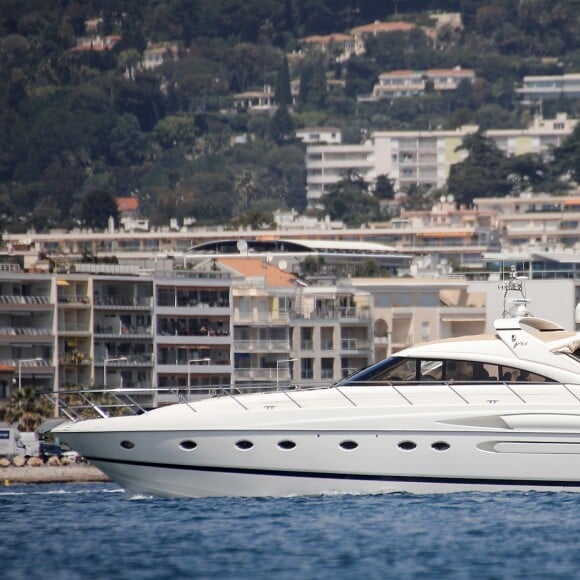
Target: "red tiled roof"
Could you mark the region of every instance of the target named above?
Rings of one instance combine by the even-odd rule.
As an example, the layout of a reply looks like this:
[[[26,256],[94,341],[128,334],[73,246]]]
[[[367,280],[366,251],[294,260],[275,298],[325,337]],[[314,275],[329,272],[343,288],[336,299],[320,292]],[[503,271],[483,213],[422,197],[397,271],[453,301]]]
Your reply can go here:
[[[116,200],[118,210],[122,213],[125,212],[132,212],[137,210],[139,205],[139,201],[137,197],[117,197]]]
[[[218,262],[229,268],[238,272],[246,277],[264,277],[266,280],[266,285],[272,287],[294,287],[293,281],[296,275],[283,271],[278,268],[266,263],[261,258],[220,258]]]

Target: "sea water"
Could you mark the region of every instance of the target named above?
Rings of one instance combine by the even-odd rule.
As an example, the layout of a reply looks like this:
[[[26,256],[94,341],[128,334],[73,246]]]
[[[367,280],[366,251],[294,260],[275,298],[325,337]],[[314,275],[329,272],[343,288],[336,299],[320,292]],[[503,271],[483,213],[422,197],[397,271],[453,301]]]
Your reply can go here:
[[[130,495],[113,484],[43,484],[0,488],[0,579],[155,579],[196,578],[219,579],[377,579],[392,578],[563,579],[580,578],[580,493],[461,493],[434,495],[390,494],[370,495],[330,495],[314,497],[171,499]]]

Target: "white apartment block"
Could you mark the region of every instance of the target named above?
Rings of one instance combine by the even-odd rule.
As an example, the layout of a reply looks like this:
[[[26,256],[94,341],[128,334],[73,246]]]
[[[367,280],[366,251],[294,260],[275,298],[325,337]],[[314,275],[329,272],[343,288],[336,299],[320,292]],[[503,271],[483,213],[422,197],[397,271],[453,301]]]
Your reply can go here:
[[[373,314],[374,360],[380,360],[415,343],[463,335],[477,334],[484,332],[486,320],[485,300],[482,292],[471,292],[467,281],[459,279],[394,279],[354,278],[350,280],[354,287],[370,294]]]
[[[319,206],[321,197],[328,191],[329,187],[338,182],[348,170],[355,171],[371,183],[378,175],[385,174],[395,181],[395,190],[400,191],[411,185],[421,185],[431,188],[440,188],[445,185],[452,165],[465,158],[466,152],[458,149],[466,136],[477,132],[478,127],[469,125],[454,130],[412,131],[381,131],[373,133],[370,140],[363,145],[320,145],[307,147],[306,159],[307,179],[307,196],[309,208]],[[555,119],[535,118],[527,129],[490,130],[486,133],[507,156],[531,153],[549,156],[551,149],[559,145],[573,130],[579,120],[568,118],[566,114],[558,114]]]
[[[556,75],[524,76],[522,87],[516,89],[524,104],[531,104],[536,103],[544,99],[552,99],[564,97],[572,98],[576,98],[580,97],[580,73],[569,73],[571,74]]]
[[[362,145],[312,145],[307,147],[306,157],[307,191],[307,198],[309,207],[316,207],[319,203],[322,196],[327,192],[329,187],[341,180],[347,171],[355,171],[368,182],[372,182],[376,178],[375,147],[370,141]]]

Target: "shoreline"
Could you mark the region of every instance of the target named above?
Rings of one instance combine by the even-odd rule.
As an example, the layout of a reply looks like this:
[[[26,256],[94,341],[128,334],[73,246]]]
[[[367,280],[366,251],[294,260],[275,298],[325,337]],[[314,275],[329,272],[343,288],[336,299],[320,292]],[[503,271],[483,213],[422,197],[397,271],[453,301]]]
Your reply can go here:
[[[94,466],[85,464],[73,464],[75,465],[54,466],[48,465],[15,467],[17,466],[0,467],[0,486],[8,487],[12,485],[27,484],[58,483],[80,483],[111,482],[110,478]]]

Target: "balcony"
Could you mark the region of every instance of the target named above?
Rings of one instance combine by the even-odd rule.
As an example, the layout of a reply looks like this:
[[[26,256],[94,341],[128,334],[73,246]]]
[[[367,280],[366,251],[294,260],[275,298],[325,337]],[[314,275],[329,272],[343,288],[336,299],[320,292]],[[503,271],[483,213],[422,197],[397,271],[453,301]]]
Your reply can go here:
[[[68,294],[66,295],[58,295],[58,304],[84,305],[90,305],[90,298],[86,295],[78,295]]]
[[[94,334],[100,338],[152,338],[152,327],[136,326],[109,326],[95,325],[94,330]]]
[[[341,350],[346,351],[353,351],[368,350],[372,347],[369,341],[364,339],[350,338],[346,338],[341,340]]]
[[[46,296],[26,296],[4,295],[0,295],[0,306],[31,306],[46,305],[50,304],[50,299]]]
[[[263,352],[282,351],[287,352],[290,348],[289,340],[258,340],[254,341],[250,340],[235,340],[235,350],[238,352]]]
[[[292,377],[289,369],[285,367],[274,368],[266,367],[256,367],[252,368],[238,368],[234,369],[234,374],[236,381],[241,380],[249,380],[272,381],[272,383],[281,382],[288,382]]]
[[[247,323],[258,324],[265,324],[269,325],[274,324],[287,324],[290,318],[289,314],[284,312],[268,313],[242,313],[238,312],[235,317],[235,322],[243,324]]]
[[[295,319],[307,319],[311,320],[315,319],[326,320],[330,319],[334,320],[339,319],[351,319],[359,321],[362,320],[366,321],[370,319],[370,308],[346,307],[342,307],[340,308],[306,309],[296,310],[292,311],[291,317]]]
[[[123,297],[101,296],[95,296],[94,301],[95,310],[96,309],[104,310],[103,309],[109,310],[120,309],[128,311],[139,310],[151,310],[153,303],[152,297]]]
[[[0,336],[9,336],[32,337],[37,337],[44,336],[48,337],[52,336],[52,328],[33,328],[29,327],[25,328],[5,327],[0,329]]]
[[[90,331],[89,325],[88,321],[84,323],[59,323],[58,328],[59,333],[89,333]]]

